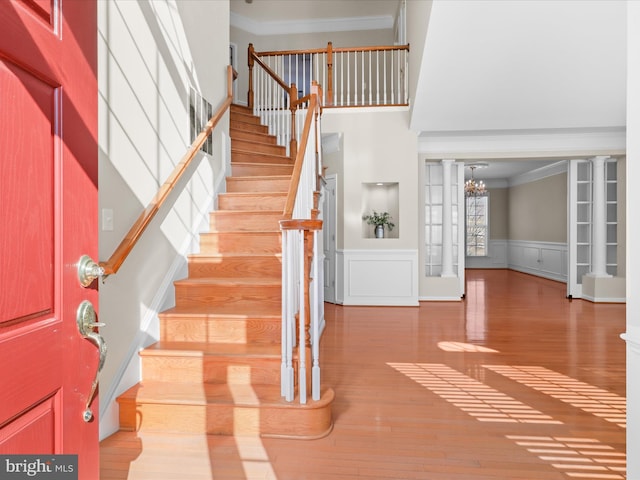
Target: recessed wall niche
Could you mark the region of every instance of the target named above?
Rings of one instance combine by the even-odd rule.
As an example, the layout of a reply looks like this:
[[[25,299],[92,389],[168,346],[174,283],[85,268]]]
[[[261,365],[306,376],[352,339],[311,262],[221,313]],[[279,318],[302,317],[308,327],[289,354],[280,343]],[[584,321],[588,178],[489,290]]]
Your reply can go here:
[[[394,224],[393,230],[385,226],[384,233],[384,238],[399,238],[400,225],[399,224],[399,184],[396,182],[376,182],[372,183],[362,183],[362,196],[361,217],[373,214],[374,211],[378,213],[388,212],[391,217],[390,221]],[[362,223],[362,238],[376,238],[375,225],[370,225],[363,218]]]

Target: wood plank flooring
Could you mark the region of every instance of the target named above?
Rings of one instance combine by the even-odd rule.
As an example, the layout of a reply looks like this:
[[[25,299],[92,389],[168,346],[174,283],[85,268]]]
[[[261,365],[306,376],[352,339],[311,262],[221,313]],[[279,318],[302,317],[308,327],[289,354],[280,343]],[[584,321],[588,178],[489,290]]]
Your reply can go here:
[[[625,479],[625,345],[618,335],[625,330],[625,306],[565,299],[566,285],[507,270],[468,270],[467,275],[467,297],[462,303],[422,303],[420,307],[345,307],[327,304],[325,312],[327,323],[322,345],[322,382],[337,392],[333,408],[335,426],[329,437],[307,441],[269,438],[139,434],[121,431],[101,443],[101,480],[219,479],[338,480],[367,479],[491,480],[610,479]]]

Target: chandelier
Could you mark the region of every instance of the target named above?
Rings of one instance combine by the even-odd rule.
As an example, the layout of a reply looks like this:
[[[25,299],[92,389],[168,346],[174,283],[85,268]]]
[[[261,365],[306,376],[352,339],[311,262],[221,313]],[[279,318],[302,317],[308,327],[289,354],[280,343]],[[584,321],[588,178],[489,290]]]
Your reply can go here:
[[[465,196],[470,197],[478,197],[487,195],[486,187],[483,181],[475,181],[474,176],[474,171],[477,166],[472,164],[469,168],[471,169],[471,179],[467,180],[464,187],[465,192]]]

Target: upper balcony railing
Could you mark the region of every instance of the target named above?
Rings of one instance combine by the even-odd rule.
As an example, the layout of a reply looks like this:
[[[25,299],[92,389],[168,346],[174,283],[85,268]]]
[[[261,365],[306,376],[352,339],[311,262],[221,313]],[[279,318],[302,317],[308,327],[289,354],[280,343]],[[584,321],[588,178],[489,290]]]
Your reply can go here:
[[[308,94],[314,81],[323,86],[325,93],[324,108],[340,107],[387,106],[407,106],[409,101],[408,88],[408,45],[335,48],[330,41],[325,49],[256,52],[250,43],[249,48],[249,106],[253,106],[252,69],[251,58],[257,58],[287,85],[296,84],[299,98]]]

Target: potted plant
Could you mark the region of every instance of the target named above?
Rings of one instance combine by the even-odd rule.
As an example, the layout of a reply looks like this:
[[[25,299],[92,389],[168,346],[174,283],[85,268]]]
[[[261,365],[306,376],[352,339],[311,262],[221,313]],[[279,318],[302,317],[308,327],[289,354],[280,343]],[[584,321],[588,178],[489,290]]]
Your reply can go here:
[[[391,221],[392,217],[388,212],[378,212],[373,209],[373,213],[362,217],[367,224],[375,226],[375,238],[384,238],[384,231],[385,225],[391,231],[396,225]]]

